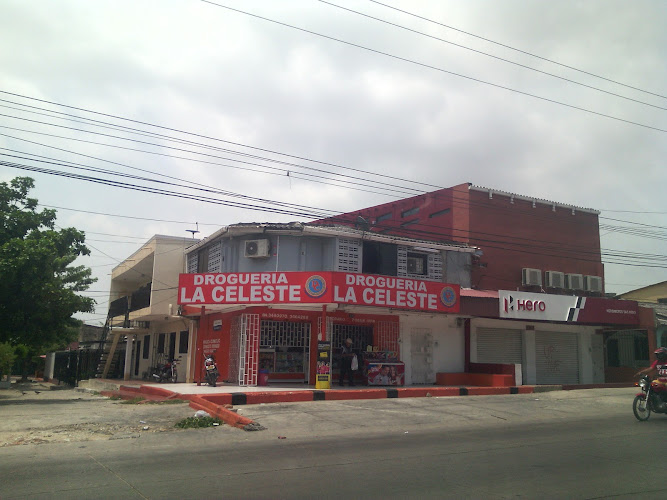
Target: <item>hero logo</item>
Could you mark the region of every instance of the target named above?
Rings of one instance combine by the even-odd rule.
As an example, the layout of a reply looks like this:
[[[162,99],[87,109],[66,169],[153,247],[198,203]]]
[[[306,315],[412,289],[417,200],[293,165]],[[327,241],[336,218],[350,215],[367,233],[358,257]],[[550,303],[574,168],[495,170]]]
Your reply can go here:
[[[515,300],[515,298],[511,296],[504,298],[504,310],[506,314],[510,311],[535,311],[544,312],[546,309],[546,303],[541,300],[527,300],[519,299]]]

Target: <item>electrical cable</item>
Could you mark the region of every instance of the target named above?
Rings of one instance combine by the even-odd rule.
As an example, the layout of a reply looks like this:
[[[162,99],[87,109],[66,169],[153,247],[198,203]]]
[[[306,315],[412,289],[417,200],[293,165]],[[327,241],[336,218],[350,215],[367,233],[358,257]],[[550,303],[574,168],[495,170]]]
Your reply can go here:
[[[535,68],[488,53],[460,44],[446,40],[441,38],[382,19],[324,0],[317,0],[320,2],[333,7],[389,25],[397,28],[461,48],[514,65],[549,76],[593,90],[647,106],[663,110],[667,110],[667,108],[605,90],[594,86],[585,84],[580,82]]]
[[[425,63],[420,62],[351,42],[285,23],[234,8],[208,0],[200,0],[201,2],[259,19],[303,32],[343,44],[405,62],[472,81],[529,97],[585,112],[590,114],[661,132],[667,132],[667,129],[664,129],[614,116],[560,101],[495,83],[448,70]]]
[[[283,153],[272,150],[221,139],[195,133],[141,121],[119,116],[78,107],[63,104],[6,91],[0,89],[0,94],[4,94],[53,105],[85,112],[97,115],[116,119],[178,133],[189,135],[200,138],[247,148],[255,150],[319,164],[341,168],[347,170],[360,172],[396,180],[401,180],[415,184],[430,187],[439,187],[430,184],[397,178],[384,174],[378,174],[336,164],[307,158],[305,157]],[[136,130],[129,127],[128,130]]]
[[[450,25],[444,24],[436,21],[390,5],[381,2],[376,0],[368,0],[371,2],[382,6],[437,25],[459,32],[491,43],[541,60],[603,80],[644,93],[667,99],[667,96],[641,89],[637,87],[622,83],[618,81],[569,65],[520,49],[475,34],[470,32],[459,29]]]

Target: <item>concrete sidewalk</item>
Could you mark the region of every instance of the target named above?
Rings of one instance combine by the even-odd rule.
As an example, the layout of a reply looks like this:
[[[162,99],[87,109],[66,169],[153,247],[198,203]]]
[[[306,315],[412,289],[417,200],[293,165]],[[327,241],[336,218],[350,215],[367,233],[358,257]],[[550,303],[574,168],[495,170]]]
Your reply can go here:
[[[98,391],[116,391],[122,388],[139,389],[148,394],[157,389],[156,394],[174,393],[179,396],[198,395],[210,396],[214,395],[225,399],[233,397],[238,400],[237,404],[254,404],[276,402],[309,401],[353,399],[372,399],[414,397],[519,394],[565,390],[599,388],[632,387],[633,383],[576,385],[527,385],[508,387],[420,385],[396,387],[359,385],[351,387],[342,387],[336,384],[329,389],[317,389],[313,386],[299,383],[272,383],[267,386],[239,386],[220,382],[214,387],[192,383],[158,383],[135,380],[126,381],[107,379],[92,379],[79,382],[79,388]]]
[[[396,387],[381,387],[365,386],[343,387],[336,385],[330,389],[316,389],[312,386],[294,383],[272,384],[268,386],[246,387],[221,383],[214,387],[192,383],[148,383],[138,380],[123,381],[115,380],[94,379],[80,382],[79,390],[98,391],[107,396],[115,396],[127,399],[140,397],[151,400],[182,399],[188,400],[192,408],[205,411],[230,425],[247,430],[257,430],[262,428],[251,420],[240,416],[233,410],[234,406],[256,404],[322,401],[361,400],[397,398],[409,398],[525,394],[564,390],[595,388],[627,387],[632,384],[606,384],[565,386],[557,385],[498,387],[424,386]]]

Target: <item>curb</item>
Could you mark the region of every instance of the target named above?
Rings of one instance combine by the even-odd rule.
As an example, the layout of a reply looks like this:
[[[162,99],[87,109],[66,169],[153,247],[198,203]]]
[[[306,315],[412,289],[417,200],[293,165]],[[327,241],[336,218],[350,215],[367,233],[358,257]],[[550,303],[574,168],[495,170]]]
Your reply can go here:
[[[253,420],[243,417],[221,405],[211,402],[200,396],[193,396],[190,400],[190,407],[194,409],[206,411],[213,416],[220,419],[228,425],[245,430],[254,430],[255,427],[260,427]]]
[[[223,405],[232,405],[232,397],[226,398],[215,397],[222,395],[205,396],[181,394],[158,387],[141,385],[140,387],[132,386],[120,386],[118,390],[108,391],[100,391],[100,394],[106,397],[118,396],[128,400],[140,396],[152,401],[162,401],[176,399],[181,399],[189,401],[189,406],[196,410],[202,410],[219,419],[228,425],[248,431],[262,430],[264,428],[252,420],[241,416]]]
[[[283,391],[240,393],[210,394],[199,396],[189,395],[181,395],[185,398],[187,397],[192,401],[204,401],[209,405],[217,406],[230,405],[236,406],[258,404],[322,401],[361,400],[402,398],[500,395],[529,394],[535,392],[543,392],[554,390],[560,390],[561,386],[550,386],[542,390],[535,390],[535,386],[515,386],[511,387],[439,387],[417,388],[382,388],[338,390],[331,391],[323,390]]]

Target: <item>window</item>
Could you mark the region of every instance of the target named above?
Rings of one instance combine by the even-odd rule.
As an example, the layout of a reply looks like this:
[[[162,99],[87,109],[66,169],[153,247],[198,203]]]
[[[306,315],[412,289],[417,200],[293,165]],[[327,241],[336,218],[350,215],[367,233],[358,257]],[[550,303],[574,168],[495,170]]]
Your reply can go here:
[[[392,214],[391,212],[378,216],[376,219],[376,223],[383,222],[381,221],[387,220],[392,218]]]
[[[150,346],[150,335],[146,335],[144,336],[143,345],[143,350],[142,355],[143,359],[147,359],[149,358]]]
[[[443,215],[449,213],[451,209],[449,208],[448,208],[435,212],[431,213],[428,217],[430,218],[439,217],[437,216]]]
[[[158,354],[164,354],[165,350],[165,340],[166,334],[162,333],[161,332],[158,336],[158,340],[157,351]]]
[[[198,253],[198,264],[197,273],[203,273],[208,271],[209,252],[209,248],[201,248]]]
[[[363,250],[362,273],[379,274],[389,276],[397,276],[398,256],[397,246],[393,244],[384,243],[369,241],[363,241]]]
[[[408,252],[407,257],[407,270],[408,274],[415,275],[428,275],[428,269],[427,265],[428,259],[426,255]]]
[[[168,358],[170,360],[175,358],[176,340],[176,332],[171,332],[170,335],[169,349]]]
[[[634,344],[635,360],[649,360],[649,355],[648,336],[634,336]]]
[[[182,331],[180,332],[179,341],[179,352],[182,353],[188,353],[189,333],[186,329],[186,331]]]
[[[406,210],[401,213],[401,217],[404,218],[404,217],[408,217],[415,214],[419,212],[419,207],[413,207],[413,208]]]
[[[419,218],[409,221],[405,222],[400,225],[402,227],[406,227],[410,226],[419,222]]]

